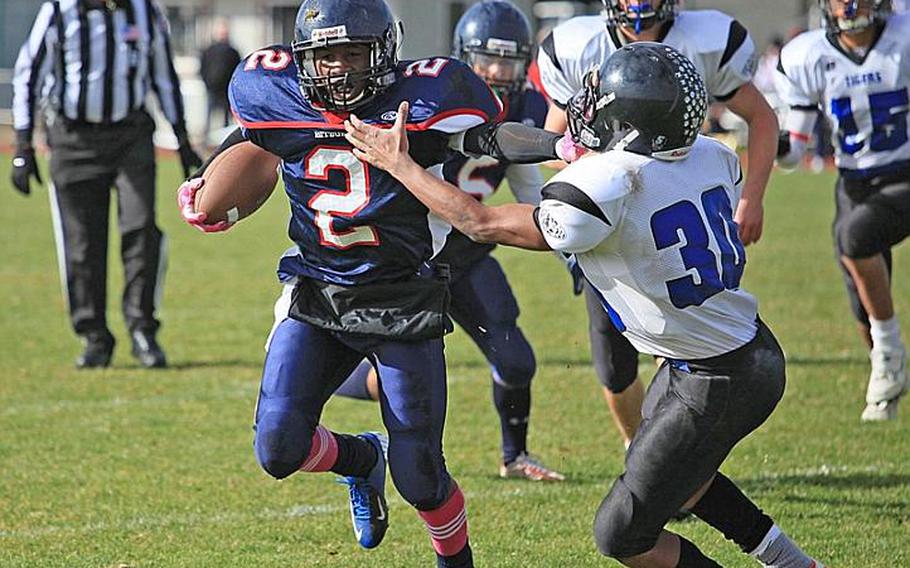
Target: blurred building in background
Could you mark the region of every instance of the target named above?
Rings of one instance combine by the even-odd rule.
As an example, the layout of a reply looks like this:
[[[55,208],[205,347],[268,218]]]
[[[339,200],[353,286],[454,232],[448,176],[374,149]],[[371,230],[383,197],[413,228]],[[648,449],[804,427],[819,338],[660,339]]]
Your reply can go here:
[[[182,80],[190,131],[199,135],[203,129],[205,108],[205,90],[198,73],[198,60],[201,49],[210,43],[214,21],[223,17],[229,21],[232,42],[243,55],[267,44],[290,42],[299,0],[157,0],[165,9],[171,25],[177,68]],[[475,0],[388,0],[396,14],[403,20],[406,34],[401,54],[405,59],[450,53],[453,27],[463,13]],[[817,2],[813,0],[684,0],[683,5],[689,9],[717,8],[734,15],[751,31],[761,50],[774,36],[786,36],[793,27],[806,27],[810,22],[810,12]],[[25,39],[42,0],[1,0],[0,5],[0,125],[10,125],[11,88],[12,70],[19,47]],[[512,0],[524,10],[538,29],[545,29],[573,15],[598,12],[602,6],[600,0],[572,1]],[[163,145],[168,145],[168,140],[160,140]]]

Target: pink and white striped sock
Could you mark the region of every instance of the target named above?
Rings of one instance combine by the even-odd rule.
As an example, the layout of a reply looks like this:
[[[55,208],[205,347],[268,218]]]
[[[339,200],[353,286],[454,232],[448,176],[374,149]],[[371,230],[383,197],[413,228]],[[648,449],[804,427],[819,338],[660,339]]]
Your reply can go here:
[[[456,484],[453,492],[445,503],[437,509],[429,511],[418,511],[419,516],[423,519],[428,529],[434,549],[440,556],[453,556],[462,551],[467,543],[468,537],[467,518],[463,494]]]
[[[299,470],[309,472],[323,472],[328,471],[335,465],[338,455],[338,445],[333,433],[319,424],[313,436],[310,453]]]

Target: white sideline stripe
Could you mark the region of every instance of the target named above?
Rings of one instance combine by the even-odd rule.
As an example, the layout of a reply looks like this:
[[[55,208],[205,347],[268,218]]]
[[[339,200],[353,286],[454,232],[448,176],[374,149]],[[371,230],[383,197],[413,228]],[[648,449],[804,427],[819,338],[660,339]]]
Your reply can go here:
[[[299,506],[283,510],[264,510],[258,513],[221,513],[210,515],[197,514],[185,515],[165,515],[153,517],[137,517],[121,522],[99,522],[76,526],[47,527],[20,531],[0,531],[0,538],[38,538],[63,534],[81,534],[117,530],[136,530],[174,525],[182,527],[189,526],[200,526],[223,525],[254,520],[278,520],[290,518],[307,517],[339,513],[348,510],[348,506],[330,505],[313,505],[311,506]]]
[[[0,408],[0,417],[9,417],[27,415],[46,415],[73,410],[118,408],[131,406],[146,407],[179,406],[190,402],[200,402],[234,400],[253,399],[258,393],[259,385],[251,383],[249,385],[198,396],[170,396],[148,397],[129,399],[119,397],[105,400],[48,400],[30,403],[24,402],[19,404],[11,403]],[[488,380],[488,375],[483,374],[471,375],[449,375],[448,384]]]
[[[66,268],[65,245],[65,241],[56,187],[54,183],[49,181],[48,186],[48,195],[50,203],[50,207],[57,254],[58,266],[58,270],[61,281],[61,288],[67,315],[70,311],[70,306],[68,294],[68,277]]]
[[[117,397],[112,399],[88,401],[70,400],[51,401],[13,405],[0,409],[0,417],[11,417],[25,415],[50,415],[62,412],[120,408],[127,407],[155,407],[178,406],[190,403],[202,403],[251,399],[256,396],[259,386],[251,383],[248,387],[244,386],[209,394],[194,396],[164,396],[129,399]]]
[[[183,528],[224,525],[255,520],[276,520],[343,513],[349,510],[349,505],[327,504],[295,506],[289,509],[268,509],[255,513],[244,513],[236,512],[207,515],[203,514],[182,515],[178,514],[149,517],[135,517],[116,522],[104,522],[15,530],[0,530],[0,539],[11,538],[34,539],[63,534],[86,534],[111,530],[135,530],[175,525]],[[552,489],[544,486],[528,486],[530,487],[466,493],[465,498],[510,500],[525,495],[543,493]],[[559,491],[575,493],[590,490],[590,486],[562,486]],[[397,506],[408,507],[401,498],[396,496]]]
[[[112,530],[134,530],[175,525],[184,528],[225,525],[256,520],[276,520],[317,516],[347,512],[350,508],[346,505],[317,504],[296,506],[289,509],[266,509],[256,513],[227,512],[218,514],[163,515],[152,517],[137,517],[115,522],[105,522],[14,530],[0,530],[0,539],[18,538],[23,539],[34,539],[62,534],[84,534]],[[799,468],[775,472],[765,471],[749,476],[749,480],[770,480],[796,476],[813,477],[852,473],[879,473],[883,471],[899,471],[903,468],[892,463],[883,463],[876,465],[858,467],[824,464],[809,468]],[[466,500],[483,499],[509,500],[530,495],[549,493],[555,490],[551,484],[527,483],[520,487],[465,493]],[[587,493],[596,490],[596,485],[583,485],[561,484],[557,491],[561,494]],[[398,502],[396,507],[407,507],[400,498],[389,500]],[[602,491],[609,490],[606,480]]]

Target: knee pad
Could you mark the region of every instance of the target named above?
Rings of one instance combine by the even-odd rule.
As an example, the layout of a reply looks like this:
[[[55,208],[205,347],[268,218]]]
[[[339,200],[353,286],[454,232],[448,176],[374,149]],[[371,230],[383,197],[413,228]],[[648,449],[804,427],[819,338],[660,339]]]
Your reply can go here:
[[[603,555],[618,559],[639,555],[653,548],[657,541],[660,531],[660,527],[653,531],[646,532],[636,525],[636,511],[635,498],[620,477],[614,484],[609,494],[603,500],[595,516],[594,525],[594,537],[597,548]]]
[[[602,333],[591,333],[591,342],[592,356],[599,381],[611,392],[617,394],[622,393],[636,380],[638,373],[638,352],[620,332],[611,325]]]
[[[254,449],[257,460],[263,470],[276,479],[284,479],[299,470],[310,451],[314,429],[308,426],[298,414],[276,411],[261,411],[255,426],[255,434]]]
[[[489,350],[492,354],[491,363],[494,373],[494,381],[505,388],[510,389],[527,388],[530,384],[536,370],[536,359],[531,347],[520,328],[516,326],[488,330],[489,338]]]
[[[876,207],[869,205],[862,205],[857,207],[845,218],[836,227],[838,244],[841,253],[849,258],[857,259],[870,257],[887,250],[890,246],[883,232],[883,220]]]
[[[441,450],[434,450],[427,441],[428,437],[419,433],[397,433],[389,438],[388,459],[390,474],[395,486],[402,498],[419,511],[427,511],[435,509],[444,503],[449,494],[452,481],[445,467]]]

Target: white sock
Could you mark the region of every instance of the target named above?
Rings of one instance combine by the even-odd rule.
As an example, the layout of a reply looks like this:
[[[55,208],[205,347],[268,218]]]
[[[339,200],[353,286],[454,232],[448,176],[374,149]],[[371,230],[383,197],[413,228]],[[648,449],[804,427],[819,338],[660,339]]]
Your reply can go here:
[[[752,551],[749,554],[754,557],[758,557],[766,552],[768,547],[781,533],[780,529],[775,523],[757,547]]]
[[[781,531],[775,523],[771,528],[757,548],[749,554],[761,562],[766,568],[807,568],[820,567],[821,565],[807,555]]]
[[[870,324],[870,331],[874,349],[888,352],[899,351],[902,349],[901,334],[900,326],[896,315],[887,320],[877,320],[871,317],[869,318]]]

